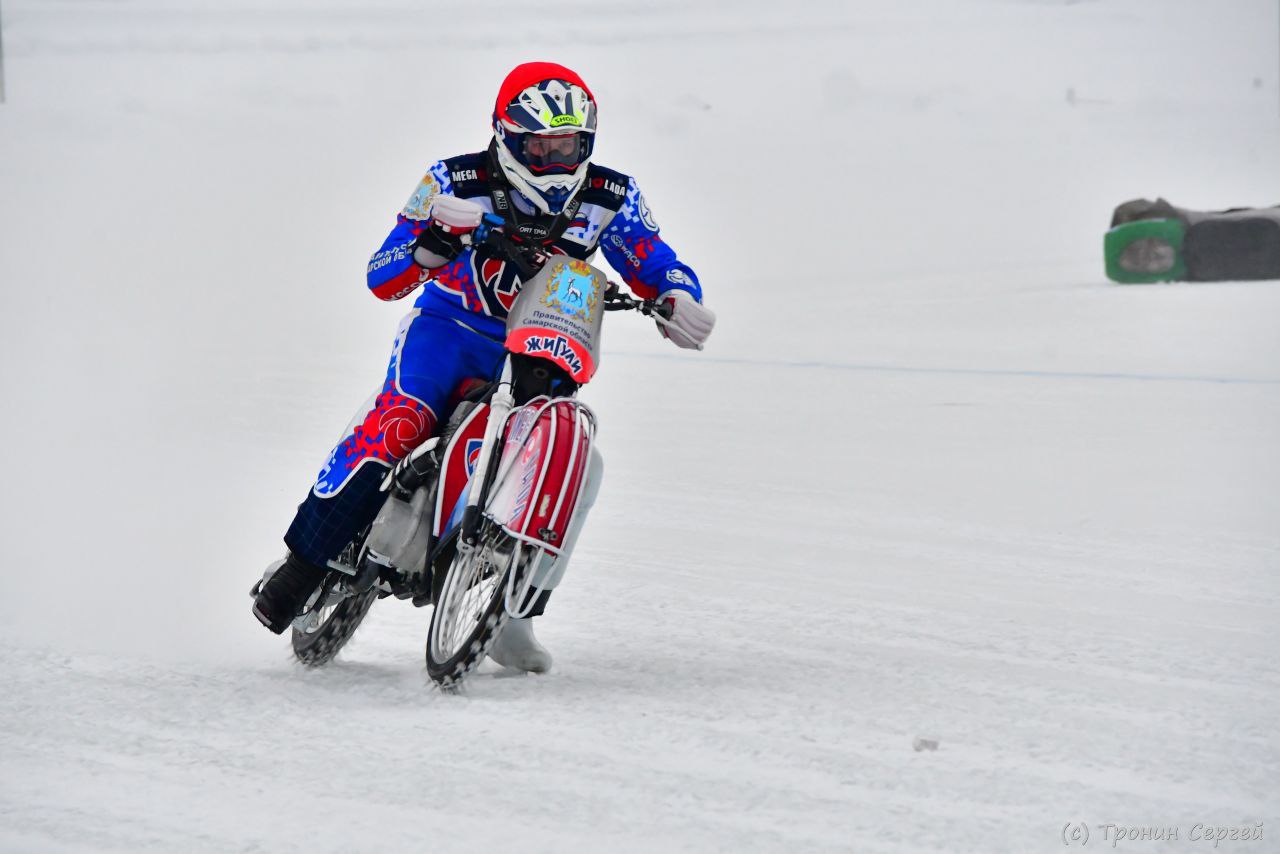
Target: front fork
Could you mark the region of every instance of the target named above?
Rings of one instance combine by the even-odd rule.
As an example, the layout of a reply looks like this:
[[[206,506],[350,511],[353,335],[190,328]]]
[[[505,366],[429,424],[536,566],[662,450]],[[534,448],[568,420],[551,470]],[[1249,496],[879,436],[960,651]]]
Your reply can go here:
[[[475,480],[467,491],[467,503],[462,515],[458,548],[463,553],[470,552],[477,544],[481,525],[483,500],[488,489],[491,465],[500,434],[515,403],[512,393],[512,361],[509,354],[504,360],[501,374],[489,404],[490,410],[475,474]]]

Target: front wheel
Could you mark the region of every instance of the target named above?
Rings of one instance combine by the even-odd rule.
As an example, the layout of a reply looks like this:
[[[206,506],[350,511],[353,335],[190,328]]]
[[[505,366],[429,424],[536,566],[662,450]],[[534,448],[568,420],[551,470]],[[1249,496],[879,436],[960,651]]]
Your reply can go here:
[[[515,541],[497,528],[490,528],[475,547],[466,551],[460,549],[454,554],[433,610],[426,648],[426,663],[429,676],[443,688],[456,687],[485,657],[508,618],[505,600],[512,573],[527,571],[527,562],[516,563]],[[513,583],[518,587],[521,580],[518,576]]]

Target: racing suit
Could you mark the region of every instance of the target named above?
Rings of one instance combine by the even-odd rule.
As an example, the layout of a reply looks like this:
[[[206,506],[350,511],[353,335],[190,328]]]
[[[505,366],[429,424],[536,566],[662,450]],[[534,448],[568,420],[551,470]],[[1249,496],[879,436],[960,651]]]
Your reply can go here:
[[[429,169],[398,216],[396,225],[368,265],[368,287],[380,300],[399,300],[422,286],[424,290],[398,329],[383,383],[352,421],[328,458],[284,537],[291,552],[314,566],[325,567],[376,515],[381,505],[379,487],[389,468],[437,432],[447,418],[452,393],[468,378],[494,378],[504,358],[505,319],[522,285],[513,264],[468,247],[442,267],[426,269],[413,262],[415,239],[429,225],[432,200],[441,193],[470,200],[494,212],[489,155],[481,151],[439,161]],[[591,163],[578,197],[580,203],[572,220],[545,250],[587,260],[599,249],[635,295],[649,299],[673,290],[683,290],[702,301],[697,276],[660,237],[657,223],[633,178]],[[525,217],[534,217],[534,209],[516,192],[509,196]]]

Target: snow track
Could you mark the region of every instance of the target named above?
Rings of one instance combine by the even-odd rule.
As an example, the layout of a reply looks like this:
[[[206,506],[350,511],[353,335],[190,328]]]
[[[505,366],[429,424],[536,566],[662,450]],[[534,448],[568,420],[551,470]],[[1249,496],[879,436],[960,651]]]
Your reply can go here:
[[[1182,828],[1180,841],[1121,841],[1119,852],[1209,850],[1187,838],[1195,823],[1265,828],[1263,841],[1222,843],[1218,851],[1276,851],[1280,824],[1280,283],[1115,288],[1101,282],[1101,234],[1113,204],[1143,194],[1199,207],[1280,203],[1273,3],[1112,2],[707,3],[646,7],[570,2],[555,8],[575,23],[477,36],[498,5],[451,12],[446,33],[414,5],[272,1],[251,12],[208,2],[5,2],[8,103],[0,108],[0,381],[6,406],[0,539],[7,547],[0,616],[0,851],[974,851],[1059,852],[1066,822]],[[671,243],[699,270],[722,323],[705,354],[678,353],[634,317],[609,317],[601,374],[583,395],[599,416],[607,478],[569,575],[538,627],[557,664],[546,677],[514,676],[486,663],[459,697],[431,690],[421,659],[429,612],[382,600],[333,666],[307,672],[249,616],[248,592],[333,438],[378,378],[403,306],[380,306],[363,292],[363,263],[429,161],[482,146],[492,89],[511,63],[540,57],[576,65],[602,98],[600,160],[637,174]],[[795,160],[817,146],[840,154],[831,170]],[[449,67],[448,96],[427,84]]]

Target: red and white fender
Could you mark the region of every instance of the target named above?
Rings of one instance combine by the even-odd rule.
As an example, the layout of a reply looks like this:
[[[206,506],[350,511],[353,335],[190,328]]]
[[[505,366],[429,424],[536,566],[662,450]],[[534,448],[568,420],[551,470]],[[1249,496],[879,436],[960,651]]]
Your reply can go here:
[[[502,456],[486,510],[487,514],[516,539],[558,556],[564,549],[585,483],[595,431],[595,417],[589,408],[573,398],[546,399],[538,398],[511,414],[504,431]]]

